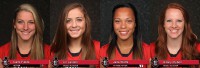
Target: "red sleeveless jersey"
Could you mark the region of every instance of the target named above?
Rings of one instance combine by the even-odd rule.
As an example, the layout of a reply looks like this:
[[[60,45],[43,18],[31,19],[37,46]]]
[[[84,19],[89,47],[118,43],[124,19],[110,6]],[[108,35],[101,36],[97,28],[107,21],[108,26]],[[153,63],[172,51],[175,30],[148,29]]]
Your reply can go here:
[[[3,59],[5,58],[3,57],[9,57],[9,53],[11,45],[10,41],[9,43],[7,43],[1,46],[0,49],[0,58]],[[44,51],[44,58],[47,60],[49,60],[50,56],[49,58],[50,54],[50,46],[46,44],[44,44],[44,49],[43,47]],[[16,60],[30,60],[31,59],[29,54],[27,57],[25,57],[21,56],[19,52],[17,50],[16,56]]]
[[[115,57],[111,60],[133,60],[132,57],[133,52],[131,52],[128,56],[124,56],[119,52],[119,48],[118,50],[116,46],[115,49]],[[147,44],[143,42],[142,45],[143,50],[142,48],[143,52],[143,56],[144,60],[149,60],[150,58],[150,46]],[[110,44],[105,44],[107,45],[102,46],[100,50],[100,56],[101,58],[106,57],[108,57],[107,52],[109,45]]]

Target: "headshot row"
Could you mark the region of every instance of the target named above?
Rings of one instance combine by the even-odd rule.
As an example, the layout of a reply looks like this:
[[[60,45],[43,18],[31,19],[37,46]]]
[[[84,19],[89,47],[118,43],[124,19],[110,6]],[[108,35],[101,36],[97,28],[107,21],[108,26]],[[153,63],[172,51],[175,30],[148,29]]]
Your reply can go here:
[[[200,33],[199,29],[200,25],[199,21],[200,21],[199,7],[200,1],[195,2],[189,6],[188,3],[186,3],[190,1],[166,1],[165,3],[160,1],[156,2],[152,1],[113,1],[109,0],[95,1],[66,1],[62,0],[58,1],[54,0],[49,1],[45,0],[43,1],[26,1],[22,2],[16,1],[2,1],[0,4],[0,9],[6,9],[1,11],[0,12],[0,17],[3,21],[0,21],[0,35],[1,39],[0,46],[0,63],[1,61],[0,68],[5,66],[4,60],[48,60],[46,65],[38,67],[47,68],[53,68],[53,60],[95,60],[99,63],[96,65],[88,65],[88,67],[93,68],[102,68],[107,67],[105,60],[143,60],[148,62],[148,64],[141,67],[148,68],[152,68],[151,62],[155,60],[194,60],[200,63],[200,44],[199,40]],[[187,67],[199,68],[200,64],[196,64]]]

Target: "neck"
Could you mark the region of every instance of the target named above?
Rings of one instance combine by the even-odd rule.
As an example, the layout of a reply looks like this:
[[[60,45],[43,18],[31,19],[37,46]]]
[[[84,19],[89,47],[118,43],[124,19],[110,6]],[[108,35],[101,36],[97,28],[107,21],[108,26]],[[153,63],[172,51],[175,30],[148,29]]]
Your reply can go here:
[[[19,39],[19,36],[18,38],[18,45],[17,45],[21,54],[28,54],[31,49],[32,44],[33,40],[34,39],[26,40]]]
[[[172,54],[176,54],[179,50],[181,48],[182,42],[182,36],[179,37],[174,39],[168,37],[167,40],[167,47],[170,53]]]
[[[79,52],[81,50],[82,46],[80,45],[82,45],[81,40],[83,39],[80,38],[76,38],[78,39],[70,39],[70,41],[69,48],[70,52],[75,53]]]
[[[18,39],[18,45],[19,49],[30,49],[32,44],[32,39],[30,40],[22,40]]]
[[[132,35],[131,37],[125,40],[119,39],[118,37],[117,42],[117,43],[119,47],[132,47],[134,42],[133,41]]]

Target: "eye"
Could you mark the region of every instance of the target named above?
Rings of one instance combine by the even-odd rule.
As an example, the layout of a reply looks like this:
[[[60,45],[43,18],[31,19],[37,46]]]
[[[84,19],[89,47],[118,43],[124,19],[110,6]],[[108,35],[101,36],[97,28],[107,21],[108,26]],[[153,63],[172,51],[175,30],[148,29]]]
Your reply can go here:
[[[82,18],[78,18],[77,17],[76,22],[82,22],[84,20]]]
[[[67,23],[71,22],[71,19],[67,18],[66,20],[66,24]]]
[[[132,23],[134,21],[132,20],[126,20],[127,23]]]
[[[166,22],[172,22],[172,20],[166,20]]]
[[[116,19],[115,21],[114,19],[114,23],[120,23],[120,20]]]
[[[177,20],[177,22],[182,22],[182,20]]]
[[[30,21],[27,23],[34,24],[34,21]]]
[[[17,20],[17,23],[21,24],[25,22],[22,20]]]

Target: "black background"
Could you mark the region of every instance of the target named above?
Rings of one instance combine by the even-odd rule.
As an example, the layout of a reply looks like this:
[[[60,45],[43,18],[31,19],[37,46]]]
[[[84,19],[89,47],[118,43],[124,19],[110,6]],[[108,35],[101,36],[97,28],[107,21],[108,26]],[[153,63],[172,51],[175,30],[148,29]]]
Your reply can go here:
[[[178,3],[182,4],[186,9],[189,14],[191,23],[191,26],[193,31],[197,36],[197,37],[200,37],[200,6],[200,1],[198,0],[11,0],[1,0],[0,3],[0,45],[2,45],[10,41],[12,25],[12,19],[14,11],[20,4],[25,3],[29,3],[35,6],[38,11],[42,17],[45,23],[44,38],[44,42],[50,44],[54,36],[56,28],[57,28],[58,20],[60,14],[65,5],[70,4],[68,3],[78,2],[82,3],[86,9],[91,19],[92,25],[92,35],[93,39],[99,40],[101,43],[101,45],[108,43],[108,40],[111,29],[112,24],[112,18],[111,16],[113,7],[117,4],[122,3],[132,3],[136,8],[138,12],[138,19],[139,24],[142,28],[141,33],[142,31],[143,37],[143,41],[147,43],[150,43],[155,41],[158,35],[157,32],[157,28],[158,18],[162,9],[169,3],[175,2]],[[198,38],[198,42],[200,39]]]

